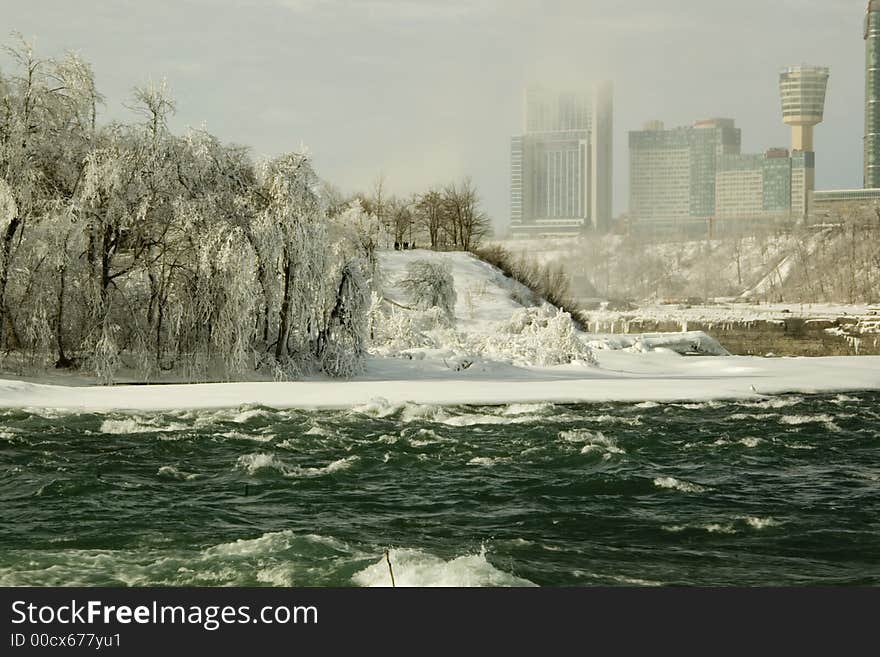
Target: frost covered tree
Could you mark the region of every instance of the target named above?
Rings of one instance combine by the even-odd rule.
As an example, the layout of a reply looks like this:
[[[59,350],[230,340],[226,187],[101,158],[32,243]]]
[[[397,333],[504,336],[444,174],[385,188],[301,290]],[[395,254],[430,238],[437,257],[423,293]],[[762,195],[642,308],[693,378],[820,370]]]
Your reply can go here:
[[[36,328],[28,325],[29,315],[11,310],[17,306],[10,300],[10,278],[27,252],[26,237],[48,216],[61,217],[82,176],[82,158],[90,147],[94,131],[95,108],[101,99],[95,88],[90,67],[77,57],[70,54],[61,60],[37,58],[29,44],[19,37],[18,45],[5,49],[19,71],[10,77],[0,77],[0,207],[0,344],[18,344],[20,335]]]
[[[384,243],[388,243],[388,236],[385,228],[376,215],[367,211],[361,200],[356,198],[345,206],[335,215],[331,215],[331,225],[336,228],[336,233],[333,237],[335,241],[347,243],[351,257],[362,259],[367,277],[371,287],[375,288],[380,276],[378,258],[378,253]]]
[[[450,322],[454,321],[456,301],[457,297],[453,278],[450,266],[446,263],[428,260],[417,260],[409,264],[404,278],[397,283],[409,297],[411,305],[420,310],[427,310],[434,307],[439,308]]]
[[[349,212],[356,229],[334,233],[320,182],[306,153],[293,153],[256,165],[245,148],[224,144],[202,129],[175,136],[168,125],[176,106],[164,84],[137,88],[128,107],[138,119],[131,123],[97,124],[97,108],[101,102],[89,66],[73,55],[58,60],[37,58],[25,43],[10,51],[19,71],[11,77],[0,74],[0,342],[3,367],[55,366],[78,368],[109,382],[121,372],[146,380],[166,373],[190,380],[227,379],[261,371],[281,378],[318,370],[346,377],[357,371],[365,352],[369,280],[375,276],[376,218],[354,208]]]
[[[300,371],[309,357],[315,355],[314,345],[323,326],[323,309],[326,279],[325,275],[328,242],[318,188],[319,183],[307,154],[290,154],[268,162],[262,167],[260,188],[265,204],[255,221],[258,247],[275,278],[269,289],[267,325],[276,365],[289,375]]]
[[[325,328],[320,333],[318,350],[322,368],[325,373],[338,377],[349,377],[362,372],[368,343],[368,315],[370,308],[369,285],[364,275],[364,267],[362,261],[354,260],[345,264],[340,273],[339,283],[335,296],[335,301],[329,315]]]

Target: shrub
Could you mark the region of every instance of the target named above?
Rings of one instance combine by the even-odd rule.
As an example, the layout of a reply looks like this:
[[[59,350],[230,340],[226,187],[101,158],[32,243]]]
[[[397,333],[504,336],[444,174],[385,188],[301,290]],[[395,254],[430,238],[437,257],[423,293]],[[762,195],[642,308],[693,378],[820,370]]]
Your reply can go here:
[[[455,304],[457,297],[450,266],[446,263],[435,262],[428,260],[416,260],[408,266],[405,278],[399,281],[399,285],[408,296],[413,307],[419,310],[426,310],[436,307],[442,311],[450,322],[454,321]]]

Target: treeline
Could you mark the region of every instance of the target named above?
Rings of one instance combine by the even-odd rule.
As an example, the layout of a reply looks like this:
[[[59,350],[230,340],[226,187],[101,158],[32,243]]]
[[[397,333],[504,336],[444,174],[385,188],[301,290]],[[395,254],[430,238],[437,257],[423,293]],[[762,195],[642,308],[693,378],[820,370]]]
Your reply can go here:
[[[806,303],[825,302],[857,304],[861,303],[880,304],[880,211],[852,206],[844,208],[836,213],[837,223],[812,229],[814,233],[796,241],[791,254],[793,264],[787,276],[777,281],[772,279],[767,294],[771,299]]]
[[[231,378],[256,370],[280,379],[315,370],[347,377],[360,369],[365,348],[369,290],[381,228],[372,215],[357,203],[331,206],[307,154],[293,153],[255,164],[245,148],[225,144],[203,130],[173,135],[167,123],[176,106],[163,85],[136,89],[130,105],[138,120],[99,126],[96,113],[102,101],[90,66],[73,54],[60,59],[37,58],[25,42],[7,50],[16,65],[11,75],[0,74],[0,346],[5,368],[49,364],[81,368],[109,381],[126,373],[147,380],[169,371],[190,380]]]
[[[384,179],[380,178],[370,193],[363,193],[347,198],[336,192],[330,193],[335,199],[333,204],[340,208],[355,200],[360,202],[365,211],[375,216],[385,229],[389,248],[425,248],[433,250],[451,250],[474,251],[491,233],[491,221],[481,206],[481,199],[475,186],[469,178],[402,198],[388,193]]]
[[[755,302],[880,304],[880,218],[874,208],[853,205],[834,209],[821,225],[749,227],[738,233],[731,232],[711,239],[663,239],[637,233],[627,235],[585,236],[574,239],[536,242],[511,241],[504,244],[511,252],[527,254],[532,260],[550,262],[570,277],[570,295],[579,298],[585,307],[598,306],[600,300],[610,300],[617,309],[638,302],[701,303],[717,298],[742,298]]]

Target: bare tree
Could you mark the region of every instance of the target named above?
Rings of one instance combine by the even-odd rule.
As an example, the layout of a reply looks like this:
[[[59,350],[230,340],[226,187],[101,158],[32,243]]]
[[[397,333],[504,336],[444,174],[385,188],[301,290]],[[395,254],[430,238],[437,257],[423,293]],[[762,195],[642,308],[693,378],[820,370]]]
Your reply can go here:
[[[451,238],[452,245],[466,251],[470,251],[478,246],[481,241],[491,233],[489,219],[480,207],[480,199],[471,179],[467,178],[459,184],[451,184],[446,186],[443,193],[444,210],[444,229]]]
[[[441,233],[445,218],[444,213],[445,208],[441,192],[435,189],[431,189],[418,197],[415,206],[415,219],[419,226],[427,235],[429,242],[429,248],[437,250],[440,246]]]

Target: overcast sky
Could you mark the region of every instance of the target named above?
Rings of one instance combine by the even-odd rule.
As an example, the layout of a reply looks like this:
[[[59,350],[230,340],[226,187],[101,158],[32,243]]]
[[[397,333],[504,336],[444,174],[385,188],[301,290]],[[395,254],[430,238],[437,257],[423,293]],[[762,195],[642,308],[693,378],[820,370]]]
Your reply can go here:
[[[0,27],[36,40],[37,53],[52,56],[73,49],[91,62],[106,100],[104,119],[127,117],[123,104],[135,84],[166,78],[179,107],[173,127],[203,126],[226,141],[248,144],[259,157],[309,146],[320,175],[346,191],[367,190],[381,173],[392,192],[405,194],[470,174],[482,194],[487,209],[498,225],[507,225],[509,137],[520,130],[522,88],[528,81],[544,79],[613,80],[615,85],[615,213],[625,211],[628,204],[627,132],[656,117],[672,127],[710,116],[733,117],[742,129],[744,153],[790,143],[788,128],[782,124],[776,83],[779,68],[801,62],[831,67],[825,122],[816,129],[817,188],[861,187],[864,83],[863,0],[289,0],[1,0]],[[10,73],[8,59],[0,58],[3,72]]]

